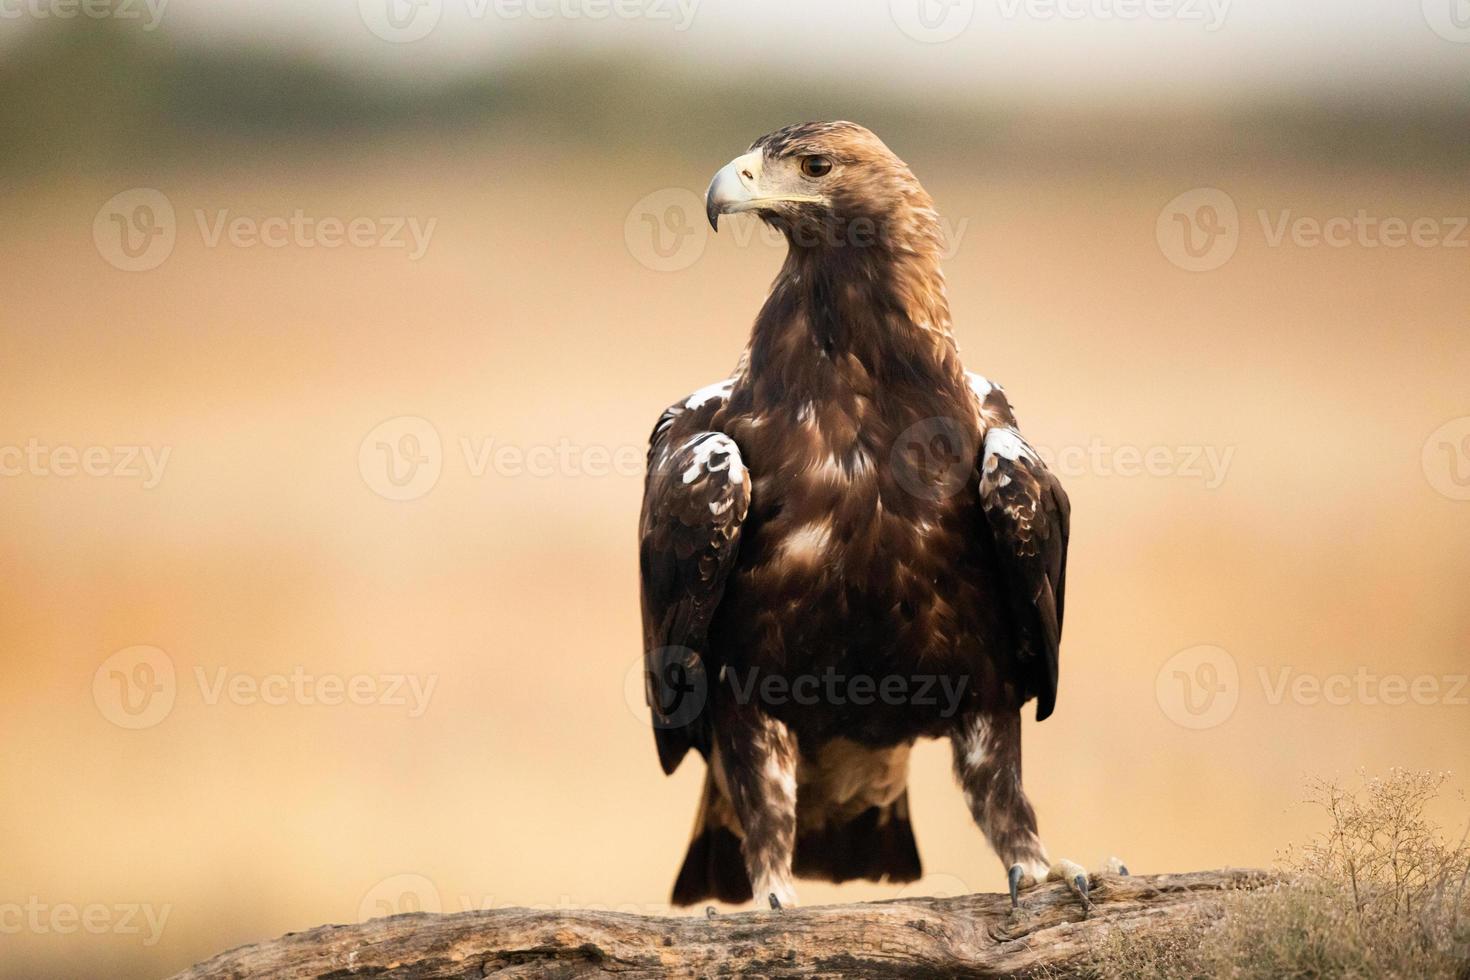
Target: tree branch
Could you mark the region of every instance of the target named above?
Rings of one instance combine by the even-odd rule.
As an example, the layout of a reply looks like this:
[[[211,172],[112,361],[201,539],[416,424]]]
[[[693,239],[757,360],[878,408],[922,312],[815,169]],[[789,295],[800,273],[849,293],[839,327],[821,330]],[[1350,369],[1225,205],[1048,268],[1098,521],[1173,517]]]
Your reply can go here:
[[[882,902],[691,917],[654,917],[598,911],[540,911],[517,908],[447,914],[412,913],[346,926],[325,926],[225,953],[179,974],[176,980],[232,978],[392,978],[635,977],[759,975],[769,977],[1001,977],[1047,968],[1064,977],[1087,959],[1088,950],[1111,930],[1156,931],[1206,911],[1225,891],[1263,887],[1275,879],[1263,871],[1225,870],[1137,877],[1093,876],[1093,911],[1086,918],[1074,897],[1058,883],[1023,894],[1023,911],[1013,915],[1005,895],[979,894],[950,899],[914,898]]]

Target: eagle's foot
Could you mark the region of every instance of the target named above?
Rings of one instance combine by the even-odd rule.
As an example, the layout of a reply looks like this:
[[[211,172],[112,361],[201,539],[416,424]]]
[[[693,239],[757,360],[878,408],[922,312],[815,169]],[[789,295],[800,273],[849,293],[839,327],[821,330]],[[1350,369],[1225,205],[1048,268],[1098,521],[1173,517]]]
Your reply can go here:
[[[1085,914],[1090,913],[1092,906],[1089,875],[1083,867],[1075,862],[1065,859],[1060,859],[1052,864],[1046,874],[1046,881],[1062,881],[1077,898],[1082,906]],[[1118,857],[1110,857],[1104,863],[1098,874],[1125,876],[1130,875],[1127,867]],[[1016,903],[1016,885],[1012,883],[1012,902],[1014,907]],[[1016,881],[1018,866],[1012,868],[1012,882]]]
[[[1085,869],[1075,862],[1065,859],[1059,859],[1047,871],[1047,881],[1063,881],[1079,900],[1084,910],[1084,915],[1091,911],[1092,905],[1089,895],[1089,876]]]
[[[1034,887],[1043,881],[1064,882],[1081,904],[1085,913],[1091,912],[1090,881],[1088,873],[1081,865],[1066,859],[1061,859],[1048,866],[1038,863],[1018,863],[1011,866],[1008,872],[1008,882],[1012,911],[1020,910],[1020,891]],[[1121,863],[1113,859],[1108,864],[1107,870],[1112,873],[1127,873]]]
[[[1048,871],[1047,866],[1039,861],[1033,860],[1015,863],[1009,867],[1007,878],[1012,910],[1017,911],[1021,908],[1020,891],[1031,889],[1047,878]]]

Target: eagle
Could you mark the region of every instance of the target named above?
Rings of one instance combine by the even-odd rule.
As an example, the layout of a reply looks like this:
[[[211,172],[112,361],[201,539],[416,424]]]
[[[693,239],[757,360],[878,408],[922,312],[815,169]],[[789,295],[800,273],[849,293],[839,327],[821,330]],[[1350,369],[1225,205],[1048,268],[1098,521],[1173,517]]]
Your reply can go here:
[[[850,122],[797,124],[762,137],[715,174],[706,196],[707,218],[718,233],[720,216],[751,212],[784,235],[788,251],[732,375],[681,399],[662,413],[651,434],[640,523],[640,571],[645,687],[660,765],[669,774],[695,749],[708,766],[693,833],[672,894],[674,904],[756,901],[775,910],[795,903],[795,878],[908,882],[922,876],[906,791],[909,753],[918,738],[949,738],[956,775],[973,818],[1006,869],[1010,897],[1045,880],[1063,880],[1087,906],[1088,874],[1073,861],[1050,861],[1021,781],[1020,710],[1034,699],[1038,721],[1052,714],[1057,694],[1070,511],[1067,493],[1024,437],[1003,388],[964,368],[954,336],[941,261],[945,245],[934,204],[906,164],[868,129]]]

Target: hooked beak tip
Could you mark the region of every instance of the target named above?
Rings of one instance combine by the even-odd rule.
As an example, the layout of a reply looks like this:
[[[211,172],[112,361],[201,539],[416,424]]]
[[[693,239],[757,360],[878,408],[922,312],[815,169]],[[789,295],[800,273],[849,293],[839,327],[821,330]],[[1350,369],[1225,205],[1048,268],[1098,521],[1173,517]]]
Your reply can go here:
[[[759,152],[753,151],[728,163],[715,174],[706,192],[706,215],[712,229],[718,234],[718,216],[747,209],[754,198],[754,185],[760,172]]]

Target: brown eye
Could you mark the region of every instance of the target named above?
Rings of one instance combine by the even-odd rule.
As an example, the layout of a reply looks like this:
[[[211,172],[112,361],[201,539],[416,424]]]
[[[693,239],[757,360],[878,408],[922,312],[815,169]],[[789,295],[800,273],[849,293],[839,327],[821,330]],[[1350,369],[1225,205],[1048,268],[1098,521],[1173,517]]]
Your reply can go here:
[[[829,157],[818,155],[803,157],[800,164],[801,170],[804,175],[811,178],[820,178],[830,173],[833,168],[833,164]]]

